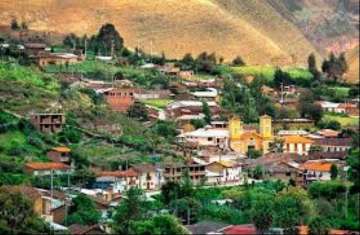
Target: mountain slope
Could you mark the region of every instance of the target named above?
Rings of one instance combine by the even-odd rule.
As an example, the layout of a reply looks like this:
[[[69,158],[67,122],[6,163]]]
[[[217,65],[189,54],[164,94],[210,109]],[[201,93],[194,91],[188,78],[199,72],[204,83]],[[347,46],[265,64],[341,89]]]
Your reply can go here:
[[[357,46],[357,47],[353,49],[346,54],[346,58],[348,62],[349,69],[345,77],[346,80],[351,83],[359,83],[359,75],[360,77],[359,66],[360,62],[359,61],[359,46]]]
[[[189,52],[197,54],[203,51],[215,52],[229,60],[239,54],[250,64],[262,64],[267,63],[284,65],[296,63],[303,64],[310,52],[316,51],[312,45],[295,26],[279,14],[265,1],[237,1],[195,0],[180,1],[176,0],[105,0],[101,1],[93,0],[74,1],[70,0],[38,0],[26,1],[16,0],[16,4],[10,0],[1,0],[0,5],[0,22],[9,22],[14,16],[20,21],[28,22],[30,29],[58,33],[65,33],[74,32],[78,34],[88,34],[95,33],[100,26],[106,22],[114,23],[124,38],[127,46],[134,47],[139,46],[147,51],[152,51],[158,53],[164,52],[168,57],[180,57]],[[234,7],[227,7],[226,2],[235,3]]]

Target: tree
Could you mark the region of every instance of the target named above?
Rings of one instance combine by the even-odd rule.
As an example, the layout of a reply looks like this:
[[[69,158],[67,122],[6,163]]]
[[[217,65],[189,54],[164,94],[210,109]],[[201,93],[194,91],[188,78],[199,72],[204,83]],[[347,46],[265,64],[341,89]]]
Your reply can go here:
[[[329,59],[324,60],[323,64],[322,65],[322,71],[327,74],[327,77],[336,81],[342,77],[343,75],[348,69],[347,60],[346,62],[345,54],[343,53],[340,54],[339,57],[336,57],[334,53],[330,53],[329,58]]]
[[[360,154],[358,146],[356,147],[358,148],[351,150],[351,151],[348,156],[346,160],[346,161],[350,168],[349,167],[348,172],[349,180],[353,182],[353,187],[352,185],[351,191],[355,193],[359,193],[360,191]]]
[[[100,52],[104,55],[112,55],[112,53],[120,53],[122,48],[123,48],[123,39],[118,32],[113,24],[108,23],[103,25],[102,25],[97,35],[90,38],[90,43],[89,47],[93,49],[96,53]]]
[[[235,58],[234,59],[232,62],[232,65],[235,66],[242,66],[246,65],[243,59],[239,56],[238,56]]]
[[[332,164],[330,169],[331,179],[333,180],[337,178],[338,174],[338,169],[336,165],[334,164]]]
[[[284,140],[280,138],[275,138],[274,141],[269,144],[269,151],[275,153],[281,153],[283,152]]]
[[[205,101],[203,101],[202,104],[202,111],[205,116],[204,119],[207,124],[210,124],[211,120],[211,113],[208,103]]]
[[[21,28],[24,30],[28,30],[28,26],[26,22],[22,22],[21,24]]]
[[[133,105],[130,106],[127,112],[129,117],[134,118],[140,121],[148,121],[148,113],[146,107],[143,103],[139,102],[136,101]]]
[[[334,199],[340,197],[345,194],[346,190],[346,186],[343,182],[337,181],[333,181],[315,182],[311,183],[308,189],[309,195],[313,198],[321,198],[321,197],[325,198],[329,200]]]
[[[298,187],[293,187],[291,186],[285,189],[284,189],[277,194],[274,201],[274,223],[278,226],[287,229],[289,234],[294,233],[295,227],[306,222],[306,220],[312,216],[315,212],[313,203],[310,199],[307,192],[303,189]]]
[[[305,118],[309,118],[315,121],[316,123],[322,119],[323,113],[320,105],[316,104],[315,105],[315,101],[314,94],[309,90],[305,91],[300,94],[298,109],[300,112],[301,116]]]
[[[34,212],[33,208],[33,202],[25,195],[19,192],[14,192],[5,187],[0,188],[0,234],[36,234],[47,233],[49,230],[49,226]]]
[[[195,60],[194,59],[190,53],[186,53],[188,54],[185,54],[183,58],[182,58],[180,62],[181,68],[182,69],[186,70],[193,69],[194,69],[195,64]]]
[[[89,197],[84,194],[81,194],[72,200],[73,205],[70,209],[70,214],[66,219],[65,223],[69,225],[72,224],[92,225],[98,223],[101,217],[101,215],[99,211],[97,211],[95,204]]]
[[[166,214],[164,215],[160,215],[156,216],[153,218],[145,220],[135,221],[131,223],[130,228],[130,234],[146,235],[155,234],[190,234],[190,232],[179,222],[177,218],[171,215]]]
[[[319,80],[321,76],[321,75],[317,68],[315,55],[312,53],[311,53],[308,58],[308,69],[313,76],[314,80]]]
[[[274,78],[273,82],[275,87],[279,89],[281,86],[282,85],[287,86],[285,85],[289,85],[293,82],[291,82],[291,78],[289,74],[289,73],[283,71],[279,68],[275,69]]]
[[[329,231],[330,227],[329,223],[323,218],[319,217],[314,217],[309,224],[309,234],[312,235],[327,235]]]
[[[247,155],[249,159],[254,159],[259,158],[262,154],[263,153],[259,150],[253,149],[248,149]]]
[[[173,200],[175,200],[180,197],[180,187],[179,183],[171,181],[169,181],[167,182],[161,186],[161,194],[163,202],[168,205]]]
[[[125,196],[116,209],[113,215],[113,226],[112,224],[113,233],[120,234],[130,234],[131,227],[131,223],[134,221],[143,219],[146,211],[146,207],[145,194],[141,189],[132,187],[126,192]]]
[[[11,21],[10,26],[11,29],[15,31],[20,29],[20,27],[16,19],[17,18],[13,18]]]
[[[172,140],[175,138],[178,132],[177,133],[176,123],[169,121],[157,121],[154,126],[151,127],[151,128],[156,134],[161,136],[167,139]]]
[[[201,205],[196,199],[187,196],[173,201],[171,202],[170,207],[179,218],[186,224],[191,224],[197,221],[197,217],[201,207]]]
[[[263,234],[271,227],[273,220],[273,200],[268,197],[263,197],[263,198],[256,200],[253,205],[250,213],[251,215],[252,220],[255,226],[259,233],[259,234]]]

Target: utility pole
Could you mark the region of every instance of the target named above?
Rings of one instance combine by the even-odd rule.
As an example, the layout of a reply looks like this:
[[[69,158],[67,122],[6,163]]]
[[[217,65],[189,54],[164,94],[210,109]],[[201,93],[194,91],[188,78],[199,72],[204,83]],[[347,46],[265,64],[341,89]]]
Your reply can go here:
[[[284,103],[284,86],[282,82],[281,85],[281,95],[280,104],[283,105]]]
[[[84,44],[84,53],[86,59],[87,49],[87,40],[85,37]]]
[[[111,57],[113,60],[114,52],[114,41],[112,38],[111,45]]]

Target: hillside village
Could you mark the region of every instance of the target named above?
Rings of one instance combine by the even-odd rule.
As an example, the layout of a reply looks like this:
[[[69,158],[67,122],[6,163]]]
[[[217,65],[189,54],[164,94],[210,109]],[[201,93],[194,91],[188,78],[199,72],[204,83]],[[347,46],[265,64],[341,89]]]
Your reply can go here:
[[[98,33],[88,38],[69,34],[61,45],[47,44],[39,38],[23,41],[8,37],[0,38],[0,101],[0,205],[13,213],[19,199],[30,212],[18,211],[33,219],[9,222],[0,208],[0,233],[18,233],[25,229],[31,233],[50,231],[55,234],[245,234],[358,234],[359,228],[359,84],[347,84],[343,79],[347,71],[347,63],[343,54],[331,54],[323,61],[316,61],[315,55],[309,55],[307,67],[248,66],[240,55],[229,62],[214,53],[204,52],[197,56],[187,54],[181,59],[168,59],[165,54],[160,55],[148,54],[138,48],[131,50],[126,48],[121,35],[112,24],[104,24]]]

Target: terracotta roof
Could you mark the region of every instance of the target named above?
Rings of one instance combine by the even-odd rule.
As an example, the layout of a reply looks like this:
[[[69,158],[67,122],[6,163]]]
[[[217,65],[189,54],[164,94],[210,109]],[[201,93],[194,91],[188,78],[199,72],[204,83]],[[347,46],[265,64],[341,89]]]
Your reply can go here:
[[[244,139],[250,137],[255,137],[260,138],[262,139],[263,137],[256,132],[254,131],[247,131],[243,133],[240,137],[240,139]]]
[[[72,150],[70,148],[63,146],[58,146],[60,147],[55,147],[51,149],[54,151],[66,153],[70,152]]]
[[[90,225],[86,225],[75,224],[68,226],[70,234],[79,235],[86,234],[91,231],[91,230],[96,229],[100,230],[100,228],[98,224],[89,226]]]
[[[35,200],[39,198],[41,198],[41,194],[36,188],[27,186],[2,186],[0,189],[11,193],[20,193],[24,195],[30,199],[34,201]]]
[[[29,168],[33,170],[65,170],[70,169],[70,166],[67,165],[59,162],[30,162],[25,165],[26,168]]]
[[[141,173],[154,172],[156,169],[154,165],[150,164],[140,164],[136,165],[132,166],[132,167],[136,172]]]
[[[343,152],[310,152],[307,157],[308,157],[309,160],[329,159],[338,159],[345,160],[347,155],[347,152],[345,151],[341,151]]]
[[[330,229],[329,231],[329,235],[345,235],[356,234],[360,234],[357,232],[353,233],[353,231],[346,230]],[[308,235],[310,234],[309,229],[310,228],[306,225],[302,225],[297,227],[298,231],[298,235]]]
[[[287,143],[313,143],[313,141],[312,140],[305,137],[294,135],[296,136],[287,136],[283,137],[285,145]]]
[[[337,137],[340,133],[340,132],[330,129],[323,129],[318,131],[317,130],[317,134],[321,135],[325,137]]]
[[[97,173],[97,176],[102,177],[100,176],[120,177],[118,178],[125,177],[134,177],[138,176],[138,173],[133,169],[131,168],[125,171],[104,171]]]
[[[228,160],[220,160],[222,161],[217,161],[209,164],[214,164],[216,163],[221,165],[226,168],[230,168],[234,167],[238,165],[236,162]]]
[[[233,225],[228,227],[223,230],[223,234],[226,235],[256,235],[256,229],[254,225],[250,224],[245,224],[247,225]]]
[[[332,163],[326,162],[314,162],[310,161],[303,163],[303,168],[307,170],[315,171],[328,172],[330,171]]]
[[[335,146],[351,146],[352,139],[350,138],[324,138],[322,139],[316,139],[314,142],[314,144],[318,145]]]

